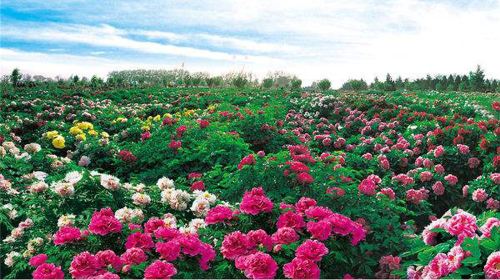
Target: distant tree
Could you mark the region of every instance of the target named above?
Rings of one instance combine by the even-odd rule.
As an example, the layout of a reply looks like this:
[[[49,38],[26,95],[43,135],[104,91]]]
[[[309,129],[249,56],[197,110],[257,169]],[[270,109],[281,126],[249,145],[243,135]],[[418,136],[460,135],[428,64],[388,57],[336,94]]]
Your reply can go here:
[[[484,77],[485,77],[483,69],[478,65],[475,72],[470,72],[469,75],[469,80],[470,90],[475,91],[481,92],[484,91],[485,87],[485,81]]]
[[[267,78],[263,79],[262,83],[262,87],[266,89],[268,89],[272,87],[274,83],[273,79],[271,78]]]
[[[394,91],[396,88],[395,83],[392,78],[390,74],[389,73],[386,75],[386,79],[384,83],[384,90],[387,91]]]
[[[290,85],[292,89],[296,90],[301,88],[302,84],[302,80],[297,78],[295,78],[291,81]]]
[[[395,88],[398,89],[402,89],[404,88],[404,84],[402,79],[400,75],[395,82]]]
[[[104,82],[103,81],[103,80],[95,75],[93,76],[92,77],[90,81],[90,86],[94,89],[96,89],[102,86]]]
[[[79,76],[77,75],[76,75],[72,77],[72,80],[73,84],[78,84],[79,80]]]
[[[231,84],[236,87],[239,88],[244,88],[249,82],[249,80],[243,75],[238,75],[232,79]]]
[[[329,89],[330,89],[331,85],[331,83],[328,79],[324,79],[320,81],[319,81],[317,85],[320,90],[325,91]]]
[[[19,69],[17,68],[15,68],[12,72],[10,76],[10,80],[13,86],[16,87],[19,85],[21,80],[22,76]]]
[[[358,80],[354,79],[352,80],[350,80],[343,84],[341,88],[343,90],[352,90],[357,91],[364,90],[368,89],[368,86],[366,82],[362,79]]]

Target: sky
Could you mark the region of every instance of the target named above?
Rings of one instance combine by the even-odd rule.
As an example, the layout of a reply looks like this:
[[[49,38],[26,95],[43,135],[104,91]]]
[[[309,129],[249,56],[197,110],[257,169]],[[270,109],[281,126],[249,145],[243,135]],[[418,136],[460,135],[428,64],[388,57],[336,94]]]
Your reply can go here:
[[[500,78],[500,0],[468,1],[458,0],[428,1],[346,0],[256,0],[150,1],[66,0],[40,1],[0,0],[0,74],[9,74],[16,66],[24,73],[66,77],[76,74],[86,76],[98,75],[104,78],[110,71],[128,69],[170,69],[182,67],[190,71],[200,71],[219,74],[231,71],[250,71],[260,78],[275,70],[297,75],[307,85],[316,80],[328,77],[334,86],[339,86],[348,79],[361,78],[371,82],[375,76],[383,79],[388,72],[394,77],[400,76],[414,78],[430,75],[457,73],[466,74],[479,64],[485,69],[487,78]]]

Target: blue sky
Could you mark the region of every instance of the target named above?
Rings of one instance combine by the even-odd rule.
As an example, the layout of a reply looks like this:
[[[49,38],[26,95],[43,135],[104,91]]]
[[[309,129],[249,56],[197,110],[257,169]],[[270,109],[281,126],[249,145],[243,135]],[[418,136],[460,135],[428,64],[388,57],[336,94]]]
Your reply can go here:
[[[325,77],[331,79],[336,86],[350,78],[363,78],[370,81],[376,76],[383,77],[388,72],[394,76],[417,77],[427,74],[452,73],[465,73],[481,63],[489,77],[500,78],[500,1],[399,1],[319,0],[297,1],[292,0],[196,1],[82,1],[70,0],[38,1],[2,0],[0,8],[0,53],[1,73],[6,74],[16,66],[26,73],[66,77],[72,74],[105,76],[109,71],[124,69],[170,69],[182,66],[191,71],[203,71],[216,74],[232,71],[251,71],[261,78],[271,71],[284,71],[301,77],[306,84]]]

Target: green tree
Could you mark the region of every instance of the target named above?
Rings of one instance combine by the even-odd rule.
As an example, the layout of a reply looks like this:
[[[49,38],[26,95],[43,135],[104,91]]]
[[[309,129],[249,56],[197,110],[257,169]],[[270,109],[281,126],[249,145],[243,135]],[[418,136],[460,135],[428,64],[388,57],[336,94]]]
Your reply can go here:
[[[469,75],[469,80],[470,90],[479,92],[483,92],[485,89],[485,81],[484,77],[485,77],[483,69],[478,65],[475,72],[470,72]]]
[[[265,78],[262,82],[262,87],[266,89],[268,89],[272,87],[274,82],[272,78]]]
[[[297,78],[294,78],[291,82],[291,88],[295,90],[300,89],[302,85],[302,80]]]
[[[21,80],[22,76],[19,69],[17,68],[15,68],[12,72],[10,76],[10,80],[13,86],[16,87],[19,85]]]
[[[328,79],[324,79],[320,81],[319,81],[317,85],[320,90],[325,91],[329,89],[330,89],[331,85],[331,83]]]

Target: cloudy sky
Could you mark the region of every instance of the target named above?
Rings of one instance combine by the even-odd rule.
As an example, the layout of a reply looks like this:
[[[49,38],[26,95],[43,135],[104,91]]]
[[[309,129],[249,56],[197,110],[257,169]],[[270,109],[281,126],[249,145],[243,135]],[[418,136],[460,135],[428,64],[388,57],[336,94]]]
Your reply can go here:
[[[245,70],[262,77],[270,71],[280,70],[298,75],[308,84],[316,79],[329,78],[336,87],[349,78],[363,78],[371,81],[375,76],[384,77],[389,71],[393,76],[414,77],[444,73],[466,73],[478,64],[482,65],[488,77],[500,79],[500,0],[468,1],[415,1],[306,0],[176,1],[77,0],[41,1],[2,0],[0,8],[0,66],[1,74],[6,74],[16,67],[27,73],[66,77],[72,74],[105,76],[111,70],[144,68],[149,69],[171,69],[183,65],[187,70],[217,73]]]

